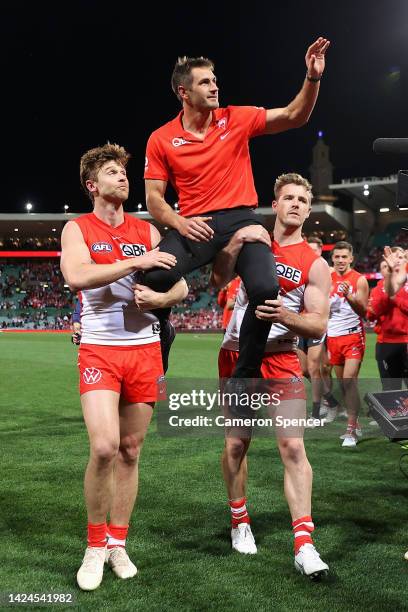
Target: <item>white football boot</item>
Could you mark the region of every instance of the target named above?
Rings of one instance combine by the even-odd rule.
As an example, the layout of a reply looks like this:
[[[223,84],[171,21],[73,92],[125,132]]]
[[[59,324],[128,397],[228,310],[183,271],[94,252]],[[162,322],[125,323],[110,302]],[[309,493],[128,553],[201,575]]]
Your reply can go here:
[[[359,441],[358,437],[355,431],[355,430],[351,431],[347,431],[344,435],[342,446],[342,447],[355,448],[357,445]]]
[[[99,587],[102,581],[105,558],[105,547],[87,547],[85,553],[81,566],[77,573],[77,583],[80,588],[85,591],[92,591]]]
[[[232,548],[237,551],[243,554],[257,554],[257,549],[253,534],[252,533],[250,525],[247,523],[240,523],[237,528],[231,528],[231,534]]]
[[[109,565],[116,576],[122,579],[127,579],[133,577],[137,574],[137,568],[130,559],[124,547],[116,546],[113,548],[106,550],[106,563]]]
[[[301,546],[298,553],[295,556],[295,568],[304,575],[308,576],[311,580],[316,580],[323,576],[327,575],[329,568],[327,564],[323,562],[313,544],[307,543]]]
[[[351,433],[355,433],[358,439],[363,437],[363,433],[360,425],[357,421],[357,425],[355,429],[349,429],[348,427],[346,433],[338,437],[343,440]]]

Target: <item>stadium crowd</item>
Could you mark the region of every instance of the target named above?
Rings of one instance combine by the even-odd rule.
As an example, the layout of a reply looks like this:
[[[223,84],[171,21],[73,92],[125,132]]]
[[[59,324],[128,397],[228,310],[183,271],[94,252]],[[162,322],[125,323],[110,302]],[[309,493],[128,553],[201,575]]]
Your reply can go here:
[[[64,286],[64,282],[59,269],[59,262],[55,260],[47,261],[26,260],[18,265],[12,260],[6,260],[0,264],[0,328],[69,329],[73,299],[72,295]]]
[[[28,259],[16,264],[14,259],[5,259],[0,265],[0,328],[68,329],[71,323],[71,316],[75,298],[64,285],[64,281],[59,268],[59,262],[55,259],[44,260]],[[222,310],[217,303],[217,291],[209,285],[210,266],[198,272],[191,273],[187,279],[189,292],[183,303],[174,308],[172,314],[172,323],[178,331],[222,330]],[[381,278],[379,271],[383,253],[383,246],[373,245],[366,255],[357,257],[355,268],[360,273],[375,273]],[[336,240],[343,240],[349,238],[345,232],[340,230],[335,232],[314,231],[309,237],[318,237],[324,245]],[[38,239],[29,239],[21,244],[18,239],[14,239],[14,248],[44,248],[52,240],[47,238],[43,243]],[[408,250],[408,232],[401,230],[394,235],[392,242]],[[376,324],[372,321],[366,321],[366,329],[371,330]],[[59,247],[59,242],[56,237],[52,248]],[[327,251],[322,253],[329,262],[330,258]],[[376,284],[373,280],[370,285]]]

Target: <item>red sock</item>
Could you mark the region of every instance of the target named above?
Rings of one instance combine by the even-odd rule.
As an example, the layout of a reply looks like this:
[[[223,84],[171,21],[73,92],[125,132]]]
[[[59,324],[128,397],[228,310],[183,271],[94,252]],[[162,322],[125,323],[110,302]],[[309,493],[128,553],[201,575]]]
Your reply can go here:
[[[311,516],[304,516],[292,522],[293,531],[294,533],[294,544],[295,554],[297,554],[301,546],[307,543],[314,544],[310,534],[314,531],[314,525]]]
[[[124,526],[114,525],[110,523],[107,528],[108,534],[108,539],[107,548],[110,549],[117,546],[125,547],[126,543],[127,534],[128,534],[129,525]]]
[[[106,547],[107,526],[106,522],[99,524],[94,524],[88,523],[88,537],[87,542],[88,546],[93,547]]]
[[[231,510],[232,528],[237,528],[239,523],[250,523],[250,519],[246,507],[246,498],[244,497],[237,500],[229,500],[230,508]]]

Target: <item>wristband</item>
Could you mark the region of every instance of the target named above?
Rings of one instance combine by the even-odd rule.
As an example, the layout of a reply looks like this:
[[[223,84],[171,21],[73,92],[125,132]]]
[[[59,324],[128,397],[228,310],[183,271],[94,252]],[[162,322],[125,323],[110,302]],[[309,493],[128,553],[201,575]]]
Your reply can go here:
[[[311,82],[319,82],[321,80],[321,76],[319,77],[310,77],[306,71],[306,79]]]

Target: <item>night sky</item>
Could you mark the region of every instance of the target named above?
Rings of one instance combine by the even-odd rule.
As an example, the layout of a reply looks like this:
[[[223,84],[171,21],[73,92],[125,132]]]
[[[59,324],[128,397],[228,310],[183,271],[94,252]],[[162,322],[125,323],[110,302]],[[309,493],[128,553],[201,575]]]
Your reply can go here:
[[[24,204],[30,200],[36,212],[63,212],[63,204],[69,204],[71,211],[88,211],[90,203],[79,187],[79,158],[83,152],[108,140],[124,145],[133,155],[128,168],[132,192],[126,209],[134,210],[138,202],[144,202],[143,166],[146,140],[152,131],[173,117],[181,108],[170,87],[170,77],[177,55],[206,55],[215,61],[221,104],[250,104],[269,107],[285,106],[300,89],[305,73],[304,56],[308,45],[321,34],[332,41],[317,106],[308,125],[298,130],[253,140],[251,146],[255,180],[261,204],[270,205],[274,179],[280,172],[294,170],[308,175],[312,147],[321,129],[326,143],[330,145],[336,180],[353,176],[382,176],[408,166],[408,160],[373,155],[371,142],[378,137],[408,137],[408,4],[405,0],[303,1],[191,2],[165,2],[165,9],[155,2],[145,2],[146,19],[139,15],[135,2],[106,2],[91,0],[77,2],[11,2],[2,4],[0,27],[2,103],[2,212],[25,212]]]

